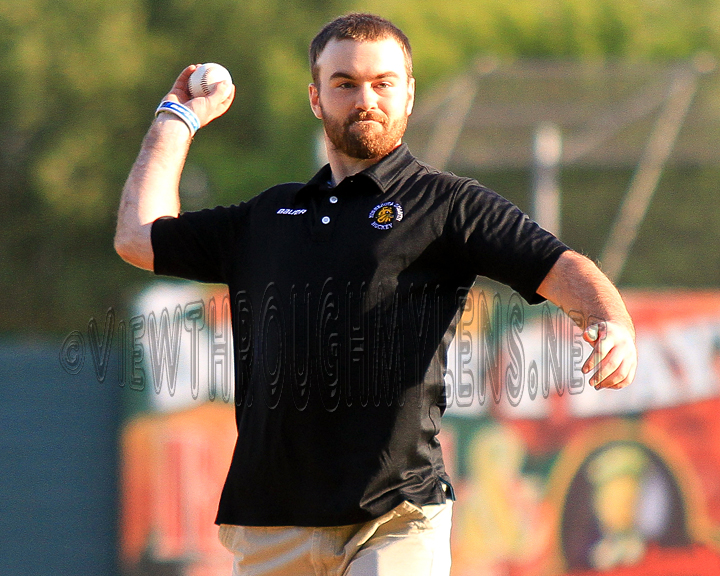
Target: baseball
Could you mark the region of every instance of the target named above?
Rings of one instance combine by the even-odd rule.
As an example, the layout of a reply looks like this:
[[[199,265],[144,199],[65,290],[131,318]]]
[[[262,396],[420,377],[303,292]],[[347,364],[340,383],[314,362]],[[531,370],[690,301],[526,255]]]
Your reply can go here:
[[[188,82],[188,90],[192,98],[209,95],[211,91],[211,86],[216,83],[226,80],[232,82],[231,76],[227,69],[220,64],[212,63],[206,63],[199,66],[191,75]]]

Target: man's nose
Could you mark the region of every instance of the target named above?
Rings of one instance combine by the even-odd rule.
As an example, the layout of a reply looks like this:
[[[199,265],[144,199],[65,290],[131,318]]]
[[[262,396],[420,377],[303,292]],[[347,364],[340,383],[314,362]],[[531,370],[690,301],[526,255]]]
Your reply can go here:
[[[377,108],[377,95],[371,84],[366,84],[368,85],[362,84],[357,91],[356,108],[363,110],[369,110]]]

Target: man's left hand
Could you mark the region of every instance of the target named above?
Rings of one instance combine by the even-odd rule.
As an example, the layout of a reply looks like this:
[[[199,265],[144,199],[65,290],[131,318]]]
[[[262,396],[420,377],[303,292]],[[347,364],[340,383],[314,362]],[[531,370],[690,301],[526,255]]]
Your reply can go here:
[[[629,330],[619,322],[605,321],[588,326],[583,333],[583,338],[593,346],[593,351],[583,366],[582,371],[586,374],[596,370],[589,382],[595,389],[621,389],[630,384],[634,378],[637,367],[637,350],[633,336]]]

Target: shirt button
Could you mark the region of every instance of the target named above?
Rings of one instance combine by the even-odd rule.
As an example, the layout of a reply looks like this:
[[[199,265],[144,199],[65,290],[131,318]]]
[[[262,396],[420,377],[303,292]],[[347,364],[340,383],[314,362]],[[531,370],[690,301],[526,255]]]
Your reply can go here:
[[[335,196],[331,196],[329,199],[330,203],[332,204],[336,204],[338,202],[338,198]]]
[[[325,224],[329,224],[330,222],[330,218],[328,216],[324,216],[321,220],[322,223]]]

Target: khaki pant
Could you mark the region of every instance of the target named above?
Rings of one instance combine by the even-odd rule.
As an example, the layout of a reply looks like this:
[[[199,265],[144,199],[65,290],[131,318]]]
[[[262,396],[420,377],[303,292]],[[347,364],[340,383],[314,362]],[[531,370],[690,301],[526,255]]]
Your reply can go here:
[[[450,569],[450,536],[452,501],[448,500],[445,504],[431,505],[421,507],[405,502],[386,514],[368,523],[334,527],[252,527],[221,525],[219,533],[220,541],[234,555],[233,576],[448,576]]]

